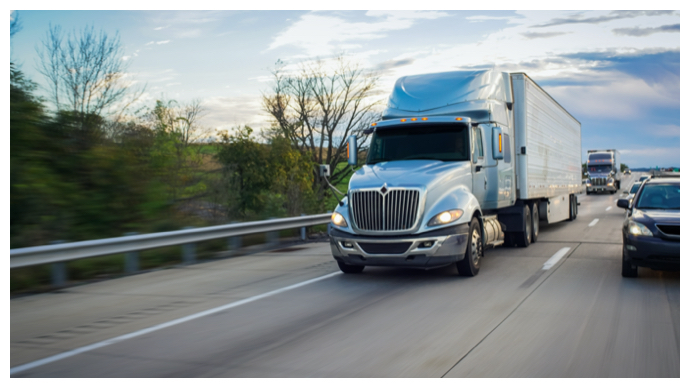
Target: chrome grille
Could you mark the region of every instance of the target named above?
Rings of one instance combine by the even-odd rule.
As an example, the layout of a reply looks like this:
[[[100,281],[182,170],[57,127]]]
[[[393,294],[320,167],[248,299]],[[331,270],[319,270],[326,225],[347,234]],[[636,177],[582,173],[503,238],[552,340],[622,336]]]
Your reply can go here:
[[[606,185],[607,183],[606,178],[593,178],[589,181],[591,181],[592,185],[601,186]]]
[[[351,192],[351,200],[350,204],[355,224],[360,230],[373,231],[399,231],[411,229],[416,223],[419,206],[420,194],[419,190],[399,189],[385,189],[383,193],[381,190],[363,190]]]

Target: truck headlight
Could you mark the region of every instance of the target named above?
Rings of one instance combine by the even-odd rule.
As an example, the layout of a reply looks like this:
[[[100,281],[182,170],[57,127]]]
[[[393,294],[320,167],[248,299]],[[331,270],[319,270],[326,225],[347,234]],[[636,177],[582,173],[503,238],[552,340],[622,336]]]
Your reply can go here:
[[[428,226],[431,226],[447,224],[454,221],[458,219],[463,215],[463,211],[459,209],[454,209],[456,210],[451,210],[440,213],[435,216],[429,221]]]
[[[653,236],[652,232],[644,225],[633,221],[629,221],[628,227],[628,231],[631,235],[638,236]]]
[[[348,225],[344,218],[341,214],[337,212],[333,212],[331,218],[332,223],[337,226],[343,227],[347,227]]]

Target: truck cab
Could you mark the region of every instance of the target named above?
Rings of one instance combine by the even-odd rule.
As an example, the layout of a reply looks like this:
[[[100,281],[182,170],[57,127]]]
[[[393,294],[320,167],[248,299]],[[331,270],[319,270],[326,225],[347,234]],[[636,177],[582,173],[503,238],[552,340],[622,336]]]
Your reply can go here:
[[[524,119],[521,111],[524,98],[514,104],[511,74],[492,71],[454,72],[405,77],[397,81],[381,121],[372,124],[366,132],[372,136],[366,162],[351,178],[347,195],[334,211],[329,232],[332,253],[342,271],[348,273],[361,272],[365,266],[399,266],[430,269],[455,263],[460,275],[473,276],[478,273],[485,248],[506,243],[526,246],[537,238],[540,218],[555,220],[562,216],[564,205],[566,218],[573,213],[571,200],[566,196],[542,205],[541,197],[529,198],[529,187],[523,186],[520,199],[520,179],[528,170],[527,152],[517,155],[516,150],[526,151],[528,136],[521,136],[523,144],[517,144],[515,119]],[[573,187],[579,187],[579,157],[574,162]],[[356,164],[356,142],[350,139],[350,164]],[[519,156],[524,156],[521,175]],[[579,148],[579,122],[577,123],[577,144]],[[523,185],[532,185],[528,179],[523,179]]]

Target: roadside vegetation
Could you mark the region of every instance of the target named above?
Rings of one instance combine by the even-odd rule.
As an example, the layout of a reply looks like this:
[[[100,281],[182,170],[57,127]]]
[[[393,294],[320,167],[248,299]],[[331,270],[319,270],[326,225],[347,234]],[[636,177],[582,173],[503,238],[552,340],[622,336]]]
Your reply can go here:
[[[139,101],[146,89],[127,82],[119,38],[90,27],[67,33],[52,25],[37,49],[41,60],[37,67],[43,77],[44,91],[16,65],[10,62],[10,248],[17,248],[122,236],[127,233],[151,233],[235,222],[320,213],[333,210],[337,201],[317,172],[319,163],[331,165],[332,183],[345,193],[352,170],[346,163],[346,136],[356,135],[363,147],[367,139],[362,131],[377,115],[375,103],[368,102],[378,78],[339,57],[331,67],[322,63],[301,65],[290,71],[279,61],[274,72],[273,92],[263,96],[264,110],[274,118],[271,128],[238,127],[222,132],[199,125],[205,111],[200,100],[177,101],[161,99],[145,107]],[[87,279],[123,273],[122,255],[76,261],[68,264],[69,279]],[[44,266],[11,270],[11,292],[49,283],[49,268]],[[179,247],[141,252],[142,269],[179,263]],[[199,244],[200,258],[227,247],[226,241]],[[11,21],[11,37],[22,29],[16,18]],[[261,244],[261,237],[244,240]]]

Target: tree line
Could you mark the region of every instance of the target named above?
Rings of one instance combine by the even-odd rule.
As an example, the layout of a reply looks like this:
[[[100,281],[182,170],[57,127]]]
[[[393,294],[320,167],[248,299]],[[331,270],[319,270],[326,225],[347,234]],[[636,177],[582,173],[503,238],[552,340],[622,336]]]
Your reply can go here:
[[[37,50],[40,59],[37,67],[45,80],[43,93],[14,63],[10,63],[10,207],[12,248],[47,244],[57,240],[76,241],[119,236],[127,232],[147,233],[177,229],[183,227],[327,212],[327,185],[317,173],[318,164],[329,164],[333,173],[332,184],[348,179],[352,171],[346,167],[345,140],[353,133],[363,145],[365,138],[362,131],[378,113],[371,97],[378,78],[341,57],[335,60],[335,68],[322,62],[304,63],[291,71],[280,61],[273,73],[273,88],[262,96],[264,109],[273,119],[271,127],[257,130],[243,125],[220,133],[213,142],[209,140],[212,129],[200,125],[205,110],[199,99],[186,102],[162,99],[142,108],[140,100],[145,88],[128,83],[119,39],[91,27],[65,34],[59,26],[51,26]],[[21,29],[15,16],[11,21],[11,37]]]

